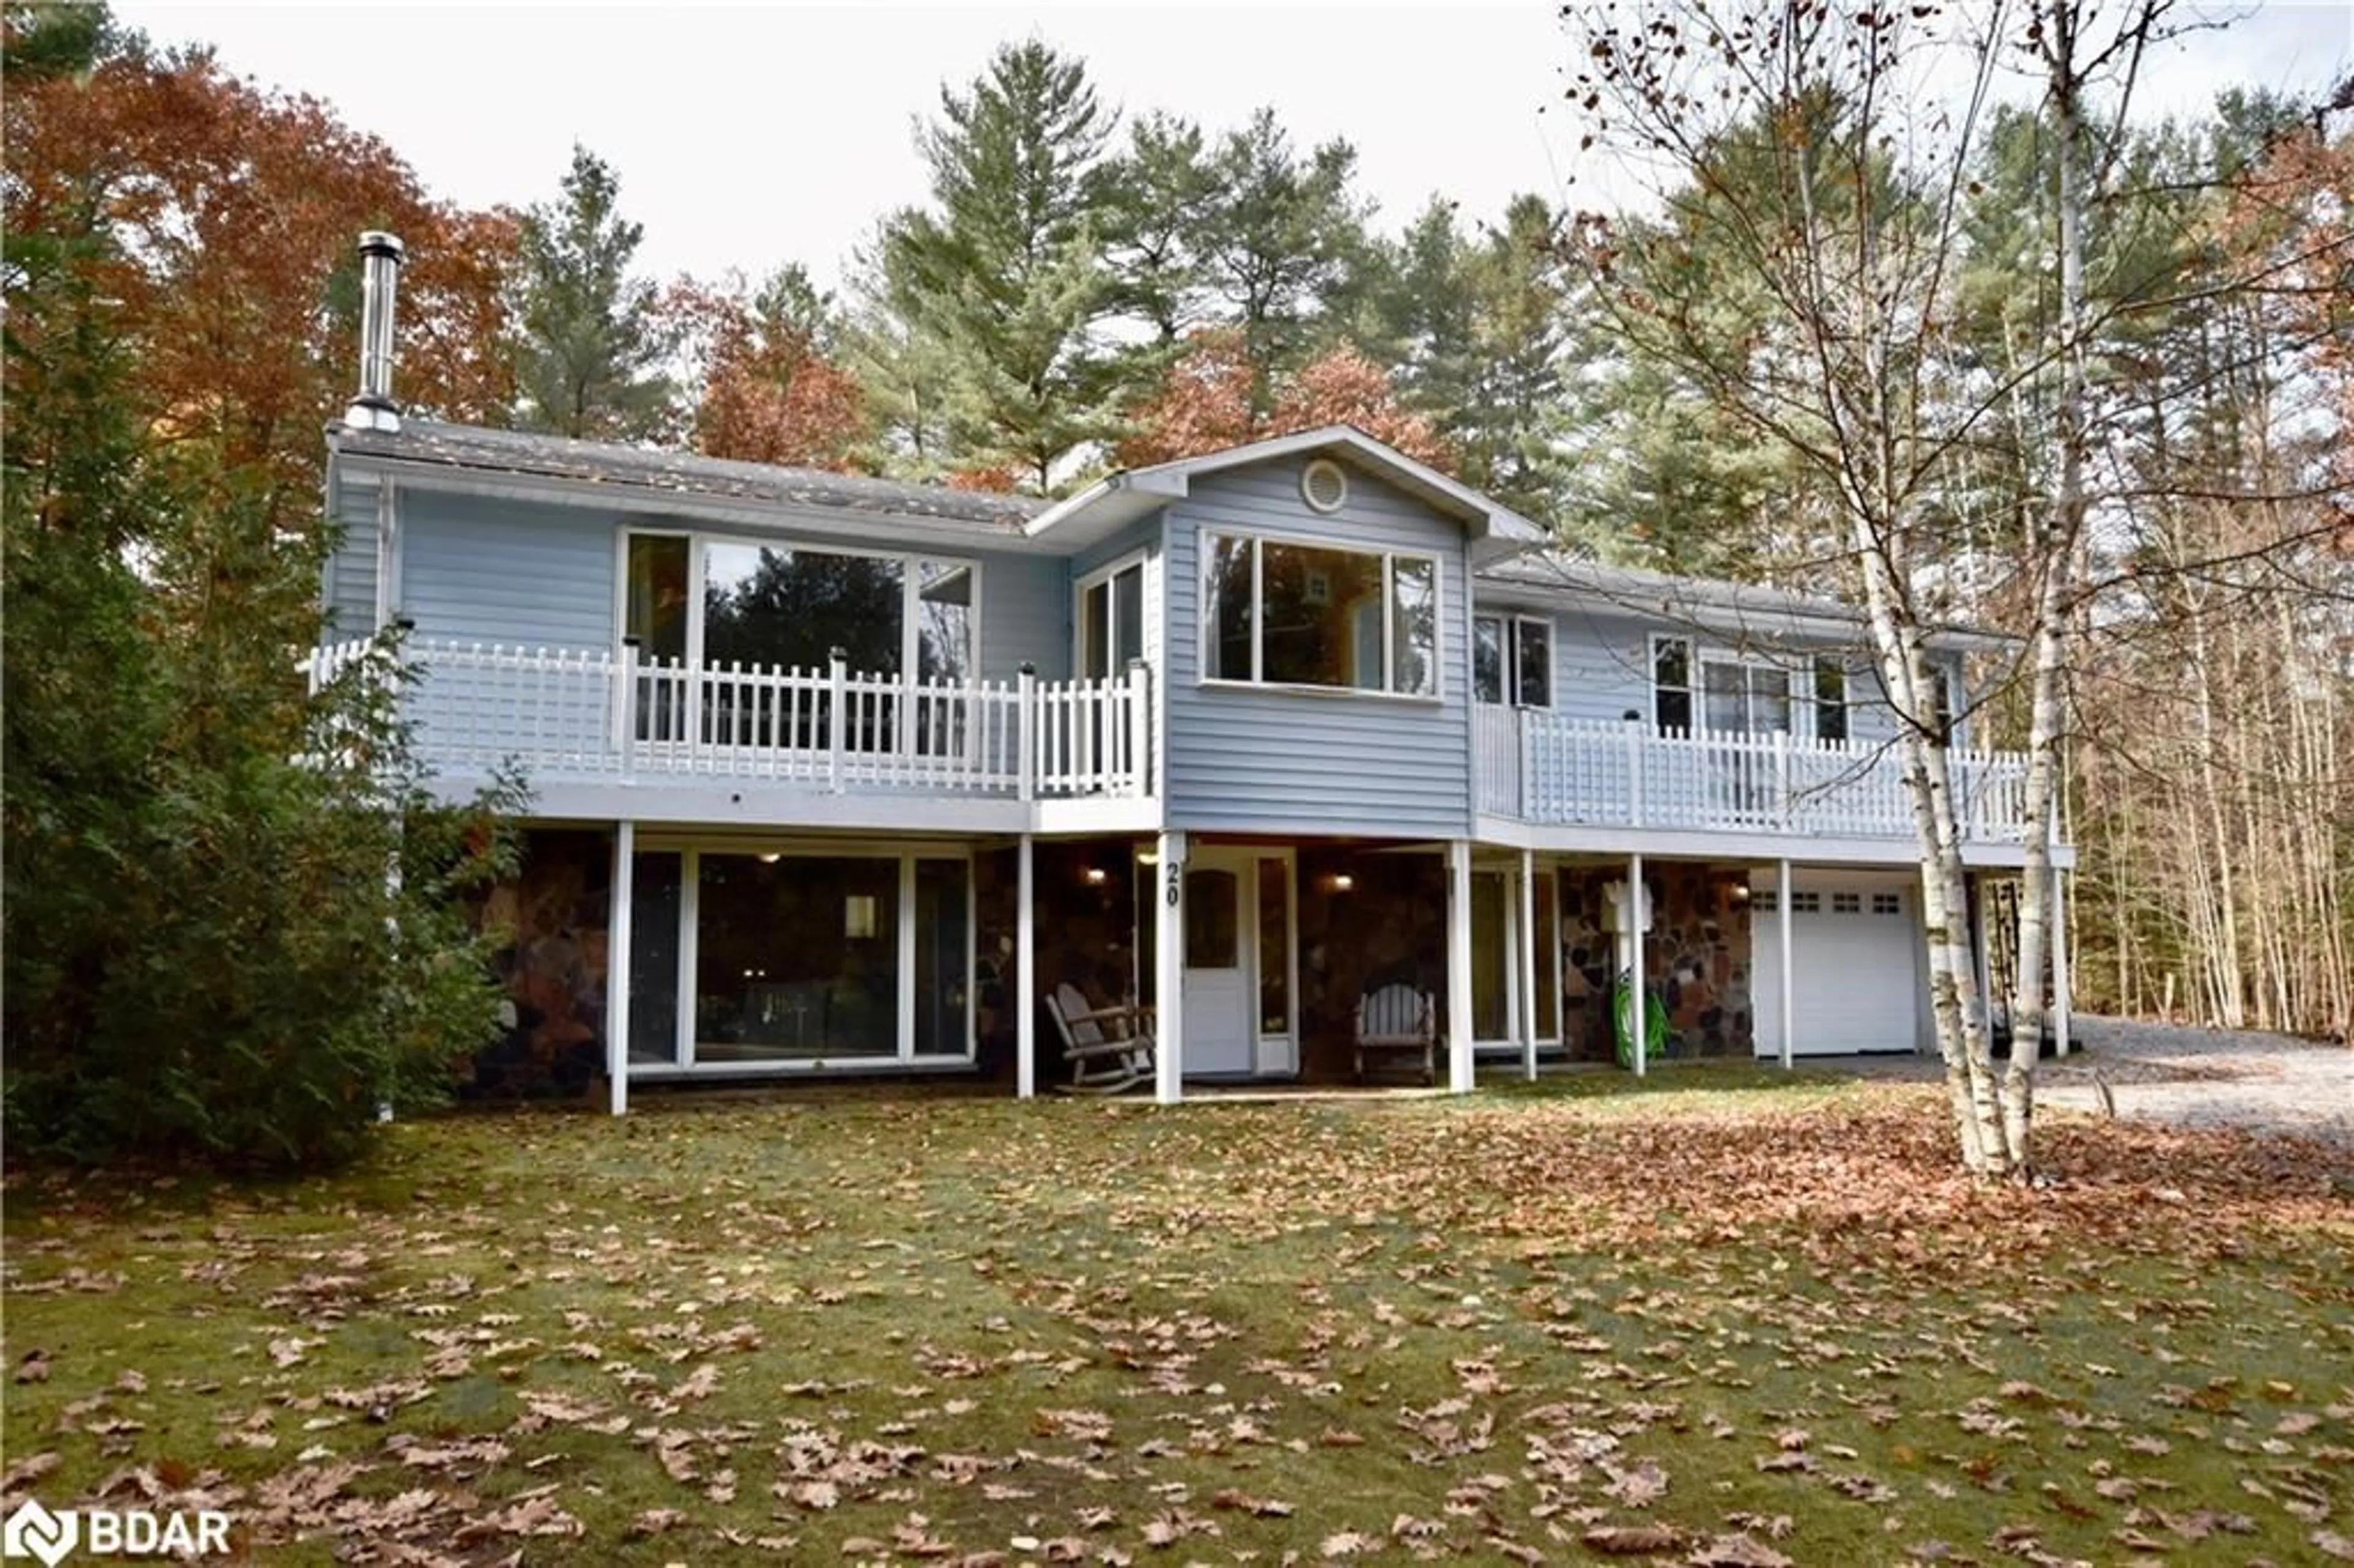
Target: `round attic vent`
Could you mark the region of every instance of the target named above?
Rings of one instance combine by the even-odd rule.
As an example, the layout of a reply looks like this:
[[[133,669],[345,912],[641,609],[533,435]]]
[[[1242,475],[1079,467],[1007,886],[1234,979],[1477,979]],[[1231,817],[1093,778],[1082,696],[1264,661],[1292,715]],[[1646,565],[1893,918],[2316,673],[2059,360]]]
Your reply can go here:
[[[1348,479],[1344,470],[1334,461],[1320,458],[1310,461],[1301,471],[1300,488],[1304,501],[1310,509],[1321,514],[1331,514],[1338,511],[1347,501]]]

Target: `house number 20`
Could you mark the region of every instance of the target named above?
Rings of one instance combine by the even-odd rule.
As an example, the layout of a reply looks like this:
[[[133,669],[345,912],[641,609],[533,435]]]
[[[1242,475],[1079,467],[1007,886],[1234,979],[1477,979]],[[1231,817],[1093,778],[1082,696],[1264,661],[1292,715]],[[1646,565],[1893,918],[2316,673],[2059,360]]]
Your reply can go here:
[[[1172,864],[1166,872],[1166,903],[1172,909],[1180,906],[1182,895],[1182,871]]]

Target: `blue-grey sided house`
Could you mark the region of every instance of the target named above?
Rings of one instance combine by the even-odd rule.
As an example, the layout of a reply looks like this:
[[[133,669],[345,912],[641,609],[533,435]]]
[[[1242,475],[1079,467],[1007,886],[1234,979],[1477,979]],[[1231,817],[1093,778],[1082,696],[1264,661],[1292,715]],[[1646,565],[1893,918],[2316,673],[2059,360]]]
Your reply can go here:
[[[1553,551],[1549,529],[1347,427],[1319,429],[1112,476],[1049,503],[406,418],[388,395],[396,243],[372,236],[362,395],[329,433],[328,503],[342,530],[322,588],[332,619],[319,672],[390,622],[404,624],[418,744],[447,791],[463,797],[506,764],[530,786],[525,871],[482,911],[504,943],[516,1029],[478,1068],[517,1084],[602,1076],[620,1109],[632,1086],[707,1077],[892,1070],[996,1072],[1026,1094],[1060,1072],[1050,999],[1155,1010],[1157,1096],[1175,1101],[1190,1082],[1320,1076],[1349,1065],[1360,1000],[1392,986],[1426,998],[1447,1084],[1468,1089],[1479,1060],[1610,1059],[1614,983],[1658,999],[1664,1034],[1639,1030],[1639,1057],[1915,1051],[1930,1038],[1910,804],[1857,613],[1825,599],[1601,567]],[[1961,631],[1939,640],[1967,860],[1982,885],[2021,862],[2020,761],[1973,745],[1962,656],[1990,641]]]

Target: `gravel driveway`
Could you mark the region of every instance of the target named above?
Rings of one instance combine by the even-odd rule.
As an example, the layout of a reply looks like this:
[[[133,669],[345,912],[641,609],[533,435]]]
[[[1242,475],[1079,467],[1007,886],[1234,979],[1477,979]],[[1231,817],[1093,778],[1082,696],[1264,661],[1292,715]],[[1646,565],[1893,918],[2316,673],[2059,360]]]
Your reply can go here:
[[[2073,1021],[2073,1041],[2089,1054],[2042,1064],[2038,1101],[2084,1110],[2099,1109],[2094,1073],[2108,1085],[2117,1114],[2197,1127],[2235,1126],[2325,1138],[2354,1145],[2354,1048],[2310,1043],[2282,1035],[2081,1016]]]
[[[2073,1020],[2071,1057],[2040,1064],[2037,1103],[2096,1113],[2100,1108],[2094,1074],[2108,1086],[2117,1115],[2196,1127],[2240,1127],[2334,1139],[2354,1148],[2354,1049],[2253,1031],[2234,1032],[2079,1014]],[[1945,1071],[1935,1052],[1915,1054],[1811,1059],[1808,1065],[1867,1076],[1936,1081]]]

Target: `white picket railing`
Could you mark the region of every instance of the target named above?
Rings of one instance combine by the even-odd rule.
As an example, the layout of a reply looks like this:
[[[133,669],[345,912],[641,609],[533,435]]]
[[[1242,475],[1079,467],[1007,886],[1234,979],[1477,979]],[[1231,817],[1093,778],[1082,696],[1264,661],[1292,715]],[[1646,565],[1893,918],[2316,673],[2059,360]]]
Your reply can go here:
[[[567,650],[418,639],[405,652],[418,676],[403,700],[421,756],[438,770],[483,771],[512,761],[531,779],[700,776],[790,782],[818,790],[916,791],[1034,799],[1145,795],[1150,791],[1150,673],[1140,663],[1118,678],[1043,683],[1026,671],[1013,683],[912,680],[850,671],[839,658],[824,670],[640,662],[634,651]],[[350,662],[363,643],[319,648],[306,662],[314,689]]]
[[[1780,734],[1656,735],[1639,723],[1571,719],[1538,710],[1480,704],[1475,715],[1475,766],[1480,810],[1538,823],[1864,838],[1908,837],[1915,831],[1899,757],[1893,746],[1819,740]],[[1954,752],[1952,776],[1963,833],[1980,841],[2018,842],[2023,837],[2024,758],[2011,754]]]

